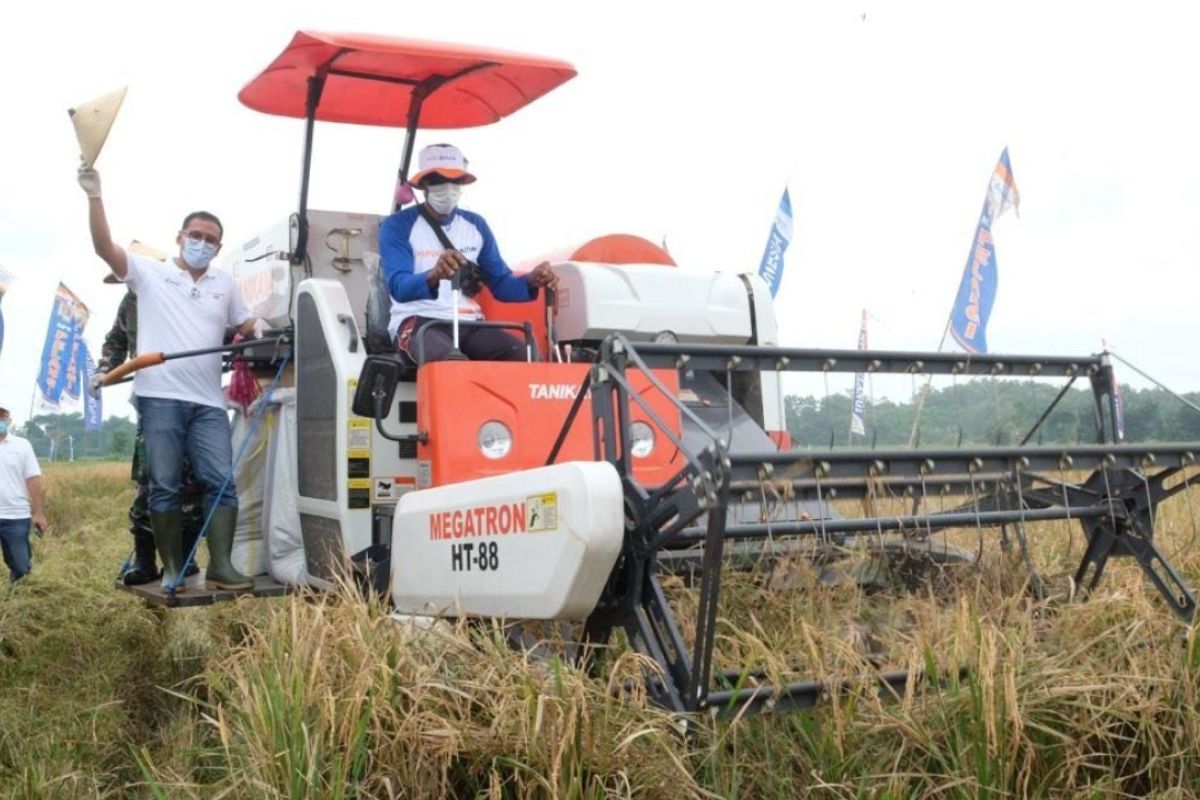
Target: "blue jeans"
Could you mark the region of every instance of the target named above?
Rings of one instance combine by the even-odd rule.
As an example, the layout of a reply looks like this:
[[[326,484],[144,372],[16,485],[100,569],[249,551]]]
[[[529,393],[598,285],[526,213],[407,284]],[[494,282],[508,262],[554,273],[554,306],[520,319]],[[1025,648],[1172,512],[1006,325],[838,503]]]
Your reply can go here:
[[[14,582],[23,577],[31,571],[31,552],[29,535],[31,526],[31,517],[22,519],[0,519],[0,544],[2,548],[4,561],[9,569],[10,582]]]
[[[179,508],[181,504],[180,494],[183,458],[187,455],[196,479],[203,489],[205,508],[212,508],[218,503],[237,508],[237,490],[232,477],[218,499],[218,493],[232,470],[231,426],[226,410],[195,403],[165,398],[139,397],[137,401],[140,427],[144,438],[149,471],[149,509],[153,514]]]

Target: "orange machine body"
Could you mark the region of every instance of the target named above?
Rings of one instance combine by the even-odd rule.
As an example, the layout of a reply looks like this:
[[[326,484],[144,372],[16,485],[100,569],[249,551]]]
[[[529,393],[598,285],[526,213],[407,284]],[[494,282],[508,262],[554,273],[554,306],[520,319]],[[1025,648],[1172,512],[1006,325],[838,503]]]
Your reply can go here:
[[[544,466],[590,365],[583,363],[439,361],[420,367],[417,383],[417,430],[427,434],[427,441],[417,447],[421,489]],[[682,457],[666,436],[634,402],[630,403],[631,421],[645,420],[655,432],[655,444],[648,456],[631,458],[636,478],[645,486],[659,486],[682,467]],[[556,461],[595,461],[591,398],[586,396]],[[679,438],[682,426],[677,408],[640,373],[629,372],[631,386]],[[504,457],[496,459],[485,457],[478,443],[479,429],[490,420],[500,422],[512,432],[513,446]],[[672,370],[661,370],[654,373],[673,395],[678,395],[678,375]]]

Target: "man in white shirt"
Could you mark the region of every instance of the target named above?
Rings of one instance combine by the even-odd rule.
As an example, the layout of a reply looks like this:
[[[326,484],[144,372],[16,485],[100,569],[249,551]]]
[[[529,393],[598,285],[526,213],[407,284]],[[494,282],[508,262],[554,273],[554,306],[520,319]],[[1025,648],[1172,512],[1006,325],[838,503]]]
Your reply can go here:
[[[31,571],[30,527],[34,528],[39,536],[47,529],[40,467],[28,441],[9,432],[11,421],[9,409],[0,405],[0,544],[11,582],[15,582]]]
[[[232,464],[231,430],[221,386],[221,354],[213,353],[169,361],[136,374],[133,388],[149,464],[151,526],[163,568],[162,585],[174,588],[183,565],[182,522],[180,491],[182,461],[186,454],[204,491],[206,512],[212,514],[207,535],[209,554],[205,585],[210,589],[249,589],[254,581],[233,568],[230,557],[237,516],[237,491],[231,478]],[[220,248],[224,230],[218,218],[204,210],[190,213],[185,218],[176,239],[180,251],[165,262],[126,251],[112,241],[101,198],[100,177],[94,169],[80,169],[79,182],[89,198],[89,225],[95,251],[138,297],[138,343],[140,352],[176,352],[220,347],[227,327],[236,326],[244,336],[253,336],[255,322],[230,274],[208,268]]]

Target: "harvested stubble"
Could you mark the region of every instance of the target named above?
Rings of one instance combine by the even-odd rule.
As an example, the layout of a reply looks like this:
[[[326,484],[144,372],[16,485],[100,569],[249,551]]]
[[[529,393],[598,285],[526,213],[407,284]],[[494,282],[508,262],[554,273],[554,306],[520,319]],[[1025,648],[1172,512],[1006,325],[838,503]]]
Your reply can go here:
[[[866,675],[865,655],[941,678],[901,697],[880,699],[865,678],[859,690],[828,699],[814,712],[696,723],[692,738],[681,737],[676,719],[614,689],[642,668],[618,643],[593,677],[558,659],[515,653],[494,625],[406,629],[375,607],[344,597],[256,601],[184,612],[152,612],[110,586],[128,542],[122,519],[130,490],[122,464],[54,468],[48,475],[56,532],[36,545],[36,573],[0,600],[0,795],[16,797],[725,797],[1194,797],[1200,789],[1200,641],[1169,615],[1132,564],[1112,565],[1098,593],[1086,603],[1032,602],[1024,591],[1024,564],[987,539],[981,568],[953,569],[911,593],[885,588],[866,594],[848,580],[829,586],[804,562],[790,565],[788,578],[767,589],[760,576],[726,574],[718,657],[720,667],[763,666],[771,679]],[[1070,557],[1065,524],[1030,529],[1037,564],[1054,591],[1065,593],[1082,545],[1078,530]],[[1184,496],[1164,506],[1158,535],[1168,552],[1187,544],[1194,531]],[[1185,575],[1197,582],[1200,561],[1191,545],[1176,557]],[[685,622],[694,603],[690,588],[671,584]],[[959,547],[974,549],[974,531],[951,536]]]

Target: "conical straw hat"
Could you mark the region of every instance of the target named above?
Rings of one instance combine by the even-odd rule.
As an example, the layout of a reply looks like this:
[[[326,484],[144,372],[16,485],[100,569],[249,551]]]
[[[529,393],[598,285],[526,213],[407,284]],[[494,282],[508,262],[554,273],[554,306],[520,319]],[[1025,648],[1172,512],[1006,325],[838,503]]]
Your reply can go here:
[[[92,168],[106,140],[107,136],[126,93],[127,86],[88,102],[83,103],[68,111],[73,123],[80,148],[83,168]]]

